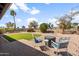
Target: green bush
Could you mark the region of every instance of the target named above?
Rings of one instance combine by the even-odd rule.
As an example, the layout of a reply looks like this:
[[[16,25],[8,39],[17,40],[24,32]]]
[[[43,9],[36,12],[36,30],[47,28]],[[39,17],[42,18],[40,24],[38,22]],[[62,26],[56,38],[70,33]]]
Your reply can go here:
[[[48,24],[47,23],[44,23],[40,24],[40,31],[42,32],[46,32],[48,28]]]

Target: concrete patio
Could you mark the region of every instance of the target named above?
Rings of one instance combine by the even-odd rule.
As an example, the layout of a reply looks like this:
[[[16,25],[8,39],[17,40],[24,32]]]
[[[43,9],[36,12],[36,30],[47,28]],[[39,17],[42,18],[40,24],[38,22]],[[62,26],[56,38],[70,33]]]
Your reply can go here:
[[[18,40],[20,41],[15,41],[10,43],[1,45],[0,48],[0,55],[4,55],[8,56],[6,55],[15,56],[46,56],[48,55],[42,52],[37,49],[36,50],[33,46],[29,46],[26,40]]]

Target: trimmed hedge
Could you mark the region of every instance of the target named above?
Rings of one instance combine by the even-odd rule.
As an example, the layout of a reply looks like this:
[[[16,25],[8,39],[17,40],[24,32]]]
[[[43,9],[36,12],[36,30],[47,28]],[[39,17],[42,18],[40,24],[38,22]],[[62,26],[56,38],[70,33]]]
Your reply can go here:
[[[36,31],[32,28],[28,28],[27,31],[28,32],[34,32]]]
[[[48,24],[47,23],[44,23],[40,24],[40,31],[42,32],[46,32],[48,28]]]

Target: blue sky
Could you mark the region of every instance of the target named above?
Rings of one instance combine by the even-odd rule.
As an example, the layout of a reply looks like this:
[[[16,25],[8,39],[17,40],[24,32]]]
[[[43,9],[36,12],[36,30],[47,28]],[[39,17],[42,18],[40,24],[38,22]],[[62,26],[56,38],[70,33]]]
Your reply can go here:
[[[50,23],[54,24],[55,27],[56,25],[56,21],[59,20],[55,18],[58,17],[60,17],[64,15],[65,14],[69,13],[69,12],[73,7],[75,11],[76,10],[79,10],[79,4],[73,3],[75,4],[69,3],[71,4],[65,3],[50,3],[52,4],[48,3],[49,4],[45,3],[25,3],[27,4],[23,3],[14,3],[16,4],[12,4],[3,17],[0,21],[0,26],[5,26],[6,23],[10,21],[13,22],[13,19],[11,15],[10,14],[10,10],[13,9],[15,10],[16,14],[16,21],[17,27],[25,26],[28,27],[29,22],[33,20],[37,21],[39,24],[44,23],[42,22],[47,23],[52,22]],[[79,19],[78,21],[79,17],[79,15],[77,15],[73,21],[74,22],[78,22],[79,24]]]

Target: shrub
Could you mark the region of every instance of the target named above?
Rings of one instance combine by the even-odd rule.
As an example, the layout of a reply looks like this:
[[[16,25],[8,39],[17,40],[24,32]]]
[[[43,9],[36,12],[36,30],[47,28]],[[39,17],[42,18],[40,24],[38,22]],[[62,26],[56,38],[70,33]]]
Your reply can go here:
[[[6,32],[10,32],[10,33],[14,32],[14,28],[6,28]]]
[[[16,32],[19,32],[24,30],[21,28],[17,29],[16,28]]]
[[[48,24],[44,23],[43,22],[40,26],[40,31],[42,32],[46,32],[48,28]]]
[[[73,30],[66,30],[65,29],[64,34],[75,34],[77,32]]]
[[[54,31],[46,31],[46,33],[54,33]]]
[[[2,34],[6,31],[5,30],[4,28],[0,28],[0,34]]]
[[[28,32],[34,32],[36,31],[32,28],[28,28],[27,31]]]

